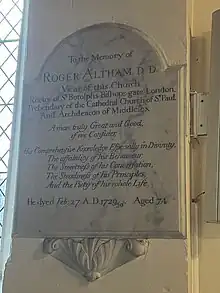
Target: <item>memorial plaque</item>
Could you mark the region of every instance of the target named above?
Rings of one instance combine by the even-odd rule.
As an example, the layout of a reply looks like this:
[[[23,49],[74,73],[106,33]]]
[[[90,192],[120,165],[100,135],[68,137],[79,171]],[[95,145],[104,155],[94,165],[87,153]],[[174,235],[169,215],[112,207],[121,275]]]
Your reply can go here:
[[[62,40],[49,55],[36,79],[24,84],[17,193],[15,232],[19,237],[70,236],[163,237],[181,237],[180,226],[180,205],[178,185],[178,95],[178,70],[163,71],[163,61],[149,41],[137,31],[127,26],[114,24],[100,24],[82,29]]]

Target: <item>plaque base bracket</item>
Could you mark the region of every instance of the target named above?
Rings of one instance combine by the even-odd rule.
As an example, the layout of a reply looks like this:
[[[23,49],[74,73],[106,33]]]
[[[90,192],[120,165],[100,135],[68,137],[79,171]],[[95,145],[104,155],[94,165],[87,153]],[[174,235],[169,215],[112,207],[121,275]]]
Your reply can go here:
[[[205,93],[191,92],[190,97],[191,95],[191,137],[196,138],[200,136],[207,136],[207,107],[206,107],[208,95],[209,94]]]
[[[105,275],[128,262],[129,262],[139,257],[147,255],[149,244],[149,240],[145,239],[110,239],[88,238],[45,238],[43,242],[43,252],[50,255],[65,264],[75,274],[84,278],[89,282],[95,281]]]

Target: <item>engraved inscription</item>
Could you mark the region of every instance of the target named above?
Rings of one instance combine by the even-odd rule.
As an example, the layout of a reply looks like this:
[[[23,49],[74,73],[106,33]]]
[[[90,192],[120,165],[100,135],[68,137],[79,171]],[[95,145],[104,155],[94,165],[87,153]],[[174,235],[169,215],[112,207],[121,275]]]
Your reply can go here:
[[[24,93],[22,131],[20,153],[20,168],[18,190],[18,234],[42,235],[50,231],[52,235],[110,234],[128,235],[178,230],[178,143],[177,124],[178,102],[178,72],[161,70],[161,61],[153,47],[137,33],[119,26],[105,26],[99,25],[77,32],[63,40],[49,56],[35,81],[24,86]]]

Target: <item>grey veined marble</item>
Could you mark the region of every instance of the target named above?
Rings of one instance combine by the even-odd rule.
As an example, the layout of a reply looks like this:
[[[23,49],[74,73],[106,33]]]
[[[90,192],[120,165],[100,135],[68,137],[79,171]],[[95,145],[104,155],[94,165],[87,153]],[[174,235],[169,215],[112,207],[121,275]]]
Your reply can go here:
[[[16,227],[15,231],[18,237],[71,237],[76,236],[85,237],[89,236],[96,237],[181,237],[180,224],[180,206],[178,184],[178,154],[180,149],[178,141],[178,110],[179,102],[178,69],[166,69],[166,61],[161,50],[144,34],[128,26],[108,23],[96,25],[82,29],[63,39],[54,49],[46,60],[37,78],[30,83],[24,85],[17,197]]]

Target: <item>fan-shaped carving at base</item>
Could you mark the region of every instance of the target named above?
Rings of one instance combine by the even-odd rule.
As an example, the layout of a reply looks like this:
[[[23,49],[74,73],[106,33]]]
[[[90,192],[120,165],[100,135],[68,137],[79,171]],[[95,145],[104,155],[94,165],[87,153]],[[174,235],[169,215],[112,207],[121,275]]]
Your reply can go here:
[[[65,238],[61,239],[57,238],[46,238],[43,243],[43,252],[51,255],[62,262],[85,278],[90,282],[98,279],[118,267],[142,255],[146,255],[149,244],[149,241],[144,239],[143,240],[129,239],[124,240],[116,239],[83,238]]]

